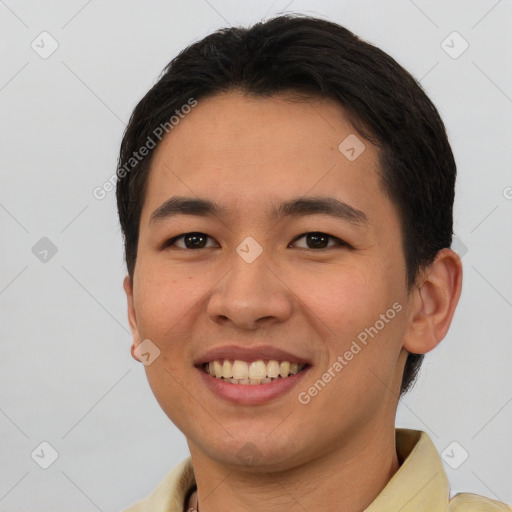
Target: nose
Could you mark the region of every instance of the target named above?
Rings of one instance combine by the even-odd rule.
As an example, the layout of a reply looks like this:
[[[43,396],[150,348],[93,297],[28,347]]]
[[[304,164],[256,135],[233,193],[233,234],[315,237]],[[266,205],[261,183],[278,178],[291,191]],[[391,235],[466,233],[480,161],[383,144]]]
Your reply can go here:
[[[243,330],[254,330],[271,324],[285,321],[291,315],[293,308],[293,293],[287,284],[272,266],[271,262],[262,254],[254,261],[249,263],[235,253],[232,259],[231,269],[212,291],[207,308],[207,313],[211,320],[226,326],[230,324]]]

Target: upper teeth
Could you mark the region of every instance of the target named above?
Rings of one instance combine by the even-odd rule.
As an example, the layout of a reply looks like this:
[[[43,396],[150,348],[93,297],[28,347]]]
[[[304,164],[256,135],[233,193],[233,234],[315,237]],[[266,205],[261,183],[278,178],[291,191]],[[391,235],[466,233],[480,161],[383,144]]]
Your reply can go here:
[[[291,374],[294,375],[304,368],[305,364],[293,363],[285,361],[270,360],[266,362],[262,360],[253,361],[249,363],[242,360],[215,360],[210,362],[205,365],[205,371],[213,377],[243,381],[258,381],[256,383],[261,383],[261,381],[270,382],[272,379],[280,377],[287,377]],[[240,382],[244,384],[250,382]]]

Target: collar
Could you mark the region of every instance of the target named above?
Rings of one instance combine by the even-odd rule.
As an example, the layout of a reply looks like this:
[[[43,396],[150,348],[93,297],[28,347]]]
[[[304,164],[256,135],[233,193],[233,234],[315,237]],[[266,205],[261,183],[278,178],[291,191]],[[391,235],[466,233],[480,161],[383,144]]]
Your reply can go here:
[[[431,439],[425,432],[401,428],[395,429],[397,454],[402,463],[399,469],[365,512],[445,512],[448,508],[450,488],[448,480],[440,457]]]
[[[425,432],[407,429],[396,428],[396,444],[399,460],[403,461],[399,469],[365,512],[447,512],[449,501],[449,483],[440,457],[432,441]],[[141,512],[150,510],[154,512],[183,512],[190,494],[196,485],[191,458],[189,457],[176,466],[164,479],[148,498],[125,510],[125,512]]]

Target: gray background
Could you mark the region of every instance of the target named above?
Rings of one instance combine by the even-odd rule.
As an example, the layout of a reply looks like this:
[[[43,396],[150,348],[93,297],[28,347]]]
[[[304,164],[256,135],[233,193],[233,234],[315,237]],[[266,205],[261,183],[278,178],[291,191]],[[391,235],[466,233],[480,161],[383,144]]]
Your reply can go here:
[[[122,131],[135,104],[154,82],[163,67],[180,49],[222,26],[251,23],[284,10],[314,14],[336,21],[387,51],[419,79],[445,120],[459,168],[455,214],[456,248],[463,256],[465,272],[462,297],[450,331],[443,343],[427,357],[418,384],[399,406],[397,425],[426,430],[441,453],[449,446],[446,468],[454,491],[470,491],[512,503],[512,385],[510,375],[512,348],[512,223],[511,126],[512,102],[511,37],[512,3],[506,0],[456,1],[337,1],[263,0],[247,2],[221,0],[157,1],[26,1],[0,0],[1,66],[0,86],[1,118],[0,150],[1,158],[0,216],[2,239],[0,286],[1,335],[0,354],[0,509],[4,511],[118,511],[148,494],[166,473],[188,453],[185,440],[160,409],[149,388],[143,368],[129,356],[130,339],[122,281],[125,271],[113,191],[99,201],[91,193],[113,175]],[[46,470],[38,465],[50,462],[51,449],[39,446],[44,440],[58,452],[58,459]],[[39,56],[54,44],[45,31],[60,45],[51,56]],[[54,256],[48,246],[47,237],[58,250]],[[464,47],[464,39],[470,47],[454,59]],[[470,455],[456,470],[465,453]]]

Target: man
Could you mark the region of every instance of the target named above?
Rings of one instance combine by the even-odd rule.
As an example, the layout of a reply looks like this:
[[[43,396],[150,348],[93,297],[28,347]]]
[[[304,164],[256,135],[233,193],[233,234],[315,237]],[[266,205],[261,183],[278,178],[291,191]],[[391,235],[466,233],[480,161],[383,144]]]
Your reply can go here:
[[[449,501],[449,485],[439,456],[426,433],[393,427],[399,396],[412,385],[424,354],[435,348],[449,328],[461,292],[462,270],[460,259],[451,249],[452,213],[456,167],[443,124],[435,108],[412,77],[387,55],[334,23],[303,16],[281,16],[247,29],[235,28],[218,31],[186,49],[168,65],[160,79],[136,107],[123,138],[119,162],[117,196],[128,274],[125,280],[133,357],[144,363],[150,386],[163,410],[187,438],[191,456],[175,468],[149,497],[127,510],[131,512],[234,511],[441,511],[512,510],[508,505],[464,493]]]

